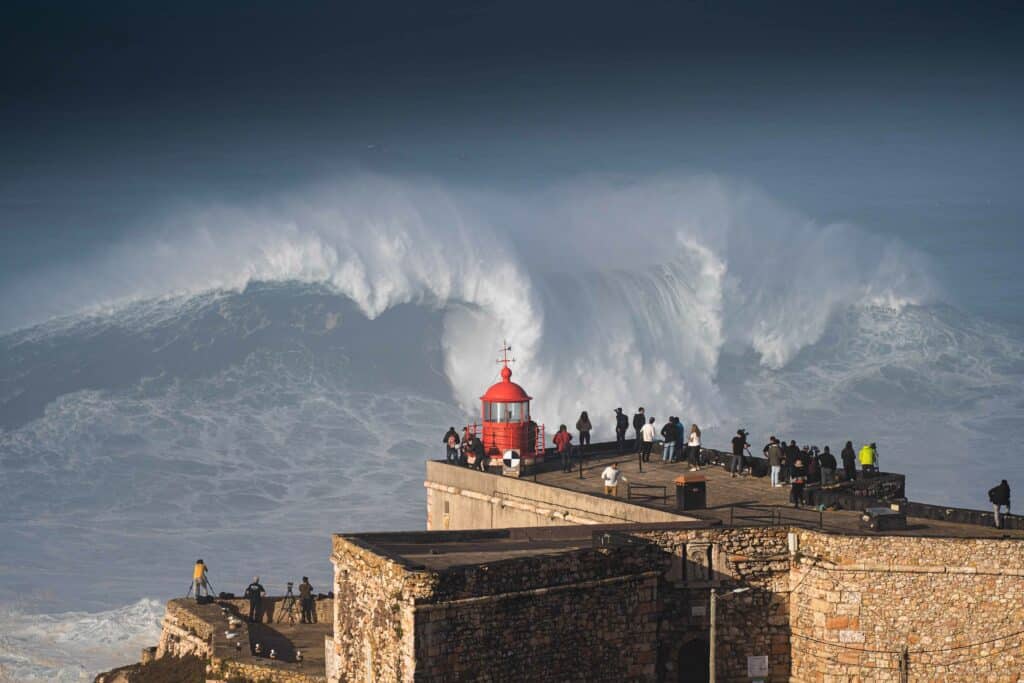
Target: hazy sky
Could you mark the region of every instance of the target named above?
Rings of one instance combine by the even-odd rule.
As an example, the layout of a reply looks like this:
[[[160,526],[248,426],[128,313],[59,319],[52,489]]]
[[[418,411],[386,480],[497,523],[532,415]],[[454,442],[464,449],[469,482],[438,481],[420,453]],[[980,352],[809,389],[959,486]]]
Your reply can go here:
[[[152,224],[154,217],[186,202],[244,201],[356,168],[392,174],[417,174],[463,184],[530,190],[579,173],[649,174],[675,170],[716,173],[756,184],[780,200],[821,221],[846,220],[902,237],[935,256],[944,269],[964,268],[956,302],[1018,321],[1023,290],[1015,275],[1024,240],[1021,236],[1024,102],[1024,7],[1019,3],[723,2],[582,3],[210,2],[5,2],[0,19],[0,285],[34,269],[70,262]]]

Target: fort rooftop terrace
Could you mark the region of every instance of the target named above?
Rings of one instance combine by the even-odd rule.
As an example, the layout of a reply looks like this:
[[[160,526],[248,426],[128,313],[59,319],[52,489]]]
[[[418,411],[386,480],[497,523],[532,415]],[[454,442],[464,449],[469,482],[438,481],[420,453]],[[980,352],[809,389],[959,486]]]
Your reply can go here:
[[[848,534],[878,534],[861,527],[861,510],[841,504],[839,509],[818,510],[812,504],[795,509],[789,499],[790,486],[771,488],[767,476],[744,475],[733,478],[724,466],[717,464],[706,465],[697,473],[691,473],[686,462],[664,463],[657,453],[641,466],[635,452],[617,454],[614,443],[598,443],[591,446],[582,465],[574,458],[572,472],[562,472],[557,455],[549,453],[546,462],[521,477],[524,481],[581,493],[611,502],[613,500],[669,514],[729,526],[790,525]],[[1010,517],[1007,526],[1016,528],[995,529],[991,524],[991,512],[959,509],[915,503],[901,503],[907,515],[907,529],[880,532],[893,535],[971,538],[1024,538],[1020,517]],[[675,479],[698,473],[706,478],[706,509],[677,509]],[[613,462],[618,463],[624,478],[616,498],[604,495],[601,472]],[[849,483],[824,489],[808,483],[806,494],[813,499],[850,492]],[[902,492],[903,475],[880,473],[879,482],[891,483]],[[713,461],[723,462],[731,456],[708,448],[706,452]],[[609,519],[604,521],[639,521],[625,518],[619,520]],[[889,504],[859,502],[863,505]]]

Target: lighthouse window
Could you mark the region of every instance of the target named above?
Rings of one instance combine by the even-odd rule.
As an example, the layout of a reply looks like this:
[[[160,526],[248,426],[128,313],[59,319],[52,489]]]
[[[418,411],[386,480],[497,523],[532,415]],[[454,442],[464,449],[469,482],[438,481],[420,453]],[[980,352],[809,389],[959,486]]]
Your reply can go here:
[[[528,416],[528,404],[519,402],[490,402],[485,405],[485,419],[492,422],[519,422],[524,421],[524,416]]]

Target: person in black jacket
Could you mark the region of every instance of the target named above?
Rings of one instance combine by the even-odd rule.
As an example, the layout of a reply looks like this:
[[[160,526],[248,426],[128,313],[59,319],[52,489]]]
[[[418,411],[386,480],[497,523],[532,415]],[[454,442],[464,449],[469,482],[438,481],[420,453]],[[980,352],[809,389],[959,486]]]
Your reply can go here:
[[[794,440],[791,440],[788,446],[784,448],[785,461],[783,465],[783,474],[788,482],[792,482],[792,475],[793,465],[796,461],[797,457],[801,455],[801,451]]]
[[[646,417],[643,407],[639,407],[637,413],[632,417],[632,422],[635,432],[635,449],[639,454],[642,444],[642,440],[641,431],[646,423]]]
[[[251,624],[262,620],[262,599],[266,592],[264,588],[260,583],[259,576],[255,576],[244,592],[244,597],[248,599],[249,603],[249,613],[248,620]]]
[[[744,449],[747,449],[751,446],[746,441],[747,433],[741,428],[732,440],[732,451],[733,457],[730,466],[731,477],[736,477],[737,473],[742,474],[744,467]]]
[[[580,416],[576,423],[576,427],[579,437],[579,443],[580,449],[582,452],[582,447],[590,444],[590,434],[592,430],[592,426],[587,411],[582,411]]]
[[[829,446],[825,446],[823,452],[819,455],[821,478],[821,486],[828,486],[834,483],[835,479],[835,474],[837,463],[835,457],[830,451]]]
[[[474,467],[482,471],[486,471],[486,457],[484,444],[478,436],[472,436],[472,449],[475,459]]]
[[[990,490],[988,494],[993,507],[995,528],[1003,528],[1003,521],[1001,511],[1002,506],[1006,508],[1005,514],[1010,515],[1010,489],[1007,480],[1003,479],[1000,484]]]
[[[804,447],[805,449],[808,481],[813,482],[820,482],[820,467],[819,450],[817,446]]]
[[[674,462],[674,454],[676,442],[678,439],[678,429],[673,417],[671,415],[665,425],[661,428],[660,433],[664,440],[662,459],[663,462]]]
[[[790,497],[791,501],[796,508],[800,508],[803,502],[803,496],[804,488],[807,478],[807,469],[803,455],[799,450],[791,467],[791,476],[792,474]]]
[[[625,453],[625,437],[629,424],[629,419],[623,412],[621,407],[615,409],[616,421],[616,426],[615,428],[618,451],[621,454]]]
[[[850,481],[854,480],[856,475],[856,455],[851,441],[847,441],[841,453],[845,480]]]
[[[458,461],[458,448],[460,441],[458,435],[453,426],[445,433],[442,441],[446,446],[446,461],[450,463],[454,463]]]

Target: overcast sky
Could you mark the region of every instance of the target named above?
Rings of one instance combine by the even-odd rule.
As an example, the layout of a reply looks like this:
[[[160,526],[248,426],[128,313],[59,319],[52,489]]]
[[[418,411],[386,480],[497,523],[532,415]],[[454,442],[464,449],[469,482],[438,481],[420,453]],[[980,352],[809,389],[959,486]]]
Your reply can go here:
[[[74,260],[120,239],[182,203],[237,201],[294,188],[353,168],[489,187],[532,189],[580,173],[644,174],[677,171],[711,172],[754,183],[782,201],[822,221],[847,220],[918,243],[952,268],[962,252],[990,255],[987,266],[964,280],[963,301],[994,311],[1023,292],[1005,290],[1021,253],[1022,89],[1024,78],[1024,9],[1020,3],[729,2],[564,3],[232,2],[14,2],[0,10],[0,285],[32,269]]]

